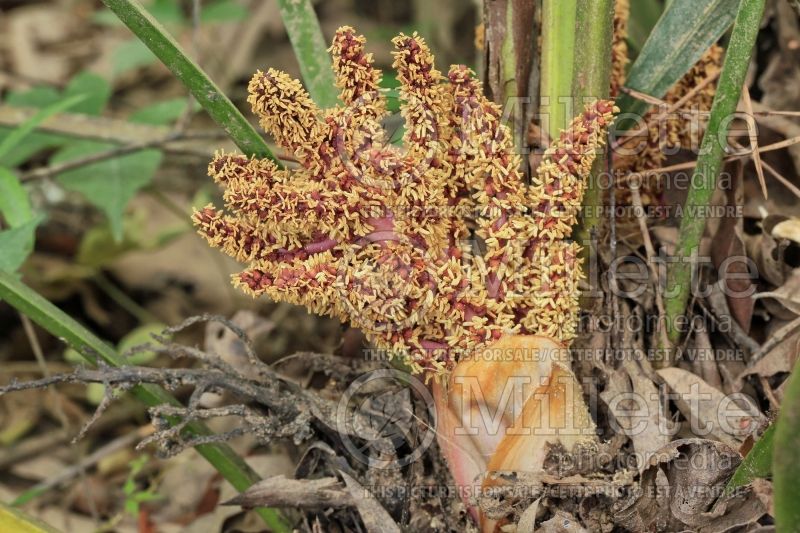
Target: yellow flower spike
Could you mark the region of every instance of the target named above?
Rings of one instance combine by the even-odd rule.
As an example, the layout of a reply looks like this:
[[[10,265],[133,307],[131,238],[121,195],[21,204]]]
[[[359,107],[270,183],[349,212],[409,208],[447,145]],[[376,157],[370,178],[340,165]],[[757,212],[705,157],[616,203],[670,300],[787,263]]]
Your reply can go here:
[[[328,127],[320,120],[320,111],[299,81],[280,71],[273,69],[269,69],[265,72],[258,71],[251,80],[248,86],[248,99],[253,111],[260,119],[260,124],[275,140],[278,144],[288,150],[306,166],[311,169],[318,170],[322,164],[319,153],[320,147],[325,141]]]
[[[332,56],[333,68],[336,78],[336,85],[340,90],[340,99],[346,106],[357,104],[360,110],[368,109],[368,115],[377,120],[383,117],[386,113],[386,102],[380,87],[381,71],[373,67],[373,57],[371,53],[365,53],[365,46],[366,40],[363,35],[358,35],[352,27],[342,26],[336,31],[330,51]]]
[[[544,158],[532,180],[532,184],[528,191],[528,204],[531,208],[531,215],[536,221],[536,234],[533,238],[543,238],[549,240],[559,240],[570,236],[572,227],[577,223],[577,215],[581,207],[585,184],[598,150],[606,144],[606,137],[605,133],[613,118],[613,113],[618,111],[611,102],[601,100],[589,105],[585,111],[573,119],[568,128],[562,132],[559,139],[546,150]]]
[[[433,56],[423,38],[415,32],[410,36],[400,34],[391,41],[395,45],[393,68],[397,70],[401,97],[404,102],[401,111],[406,123],[406,130],[404,134],[404,143],[409,151],[418,153],[422,157],[430,157],[432,149],[436,148],[438,142],[446,142],[449,135],[446,129],[445,111],[446,107],[445,92],[440,84],[442,79],[441,72],[435,68]]]
[[[273,247],[274,243],[269,242],[266,238],[262,237],[258,228],[238,218],[226,215],[221,211],[214,210],[213,204],[193,213],[193,220],[200,234],[208,241],[211,246],[216,247],[238,261],[249,262],[265,256]]]

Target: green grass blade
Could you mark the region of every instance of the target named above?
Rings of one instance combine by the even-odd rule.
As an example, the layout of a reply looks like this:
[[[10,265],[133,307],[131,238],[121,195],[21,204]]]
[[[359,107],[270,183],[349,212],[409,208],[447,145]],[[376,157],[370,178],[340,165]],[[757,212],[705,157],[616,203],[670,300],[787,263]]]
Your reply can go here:
[[[86,98],[86,95],[76,95],[54,103],[40,110],[34,115],[16,128],[0,142],[0,161],[43,122],[49,118],[74,106]]]
[[[664,12],[657,23],[629,71],[625,86],[657,98],[662,98],[673,84],[679,81],[700,58],[707,49],[725,33],[733,21],[737,11],[738,0],[674,0]],[[624,94],[617,103],[623,113],[643,114],[649,105]]]
[[[685,203],[680,227],[675,259],[667,267],[667,291],[665,304],[669,341],[674,345],[680,338],[682,331],[677,327],[677,318],[685,312],[692,284],[693,256],[697,254],[699,243],[705,227],[707,207],[715,190],[717,177],[720,172],[727,141],[727,129],[730,124],[730,118],[736,111],[764,11],[765,0],[741,0],[720,76],[707,127],[701,146],[697,163]],[[673,6],[677,5],[683,0],[674,0]],[[662,360],[659,364],[668,363]]]
[[[19,533],[60,533],[59,530],[27,514],[20,510],[0,502],[0,531]]]
[[[546,121],[548,134],[553,139],[557,138],[561,130],[565,128],[575,112],[570,103],[572,94],[574,53],[575,48],[576,0],[544,0],[542,18],[541,98],[540,115]]]
[[[770,476],[772,472],[773,450],[773,443],[775,432],[775,424],[772,424],[754,444],[752,448],[740,463],[726,487],[726,493],[731,493],[749,484],[756,478],[766,478]]]
[[[777,531],[781,532],[800,531],[800,463],[797,459],[797,452],[800,447],[800,366],[796,366],[787,384],[776,424],[773,452],[773,481],[775,516]]]
[[[95,364],[93,357],[102,359],[106,364],[117,367],[125,365],[125,361],[114,349],[50,302],[6,272],[0,271],[0,299],[5,301],[56,337],[61,339],[84,356],[89,363]],[[259,480],[259,476],[226,444],[204,444],[196,446],[196,450],[207,460],[239,491],[243,491]],[[178,406],[182,404],[159,386],[146,384],[134,387],[133,392],[138,399],[148,406],[165,404]],[[290,528],[279,513],[272,509],[263,508],[258,511],[271,530],[277,532],[290,531]],[[186,428],[187,435],[202,436],[212,435],[211,430],[200,422],[190,422]]]
[[[310,95],[319,106],[324,108],[336,106],[338,92],[335,88],[330,56],[327,51],[328,46],[323,35],[319,22],[310,0],[277,0],[284,24],[296,56],[304,82]]]
[[[216,123],[221,126],[243,153],[247,155],[275,159],[262,137],[198,65],[192,61],[162,25],[136,0],[102,0],[105,4],[164,64],[186,87]]]

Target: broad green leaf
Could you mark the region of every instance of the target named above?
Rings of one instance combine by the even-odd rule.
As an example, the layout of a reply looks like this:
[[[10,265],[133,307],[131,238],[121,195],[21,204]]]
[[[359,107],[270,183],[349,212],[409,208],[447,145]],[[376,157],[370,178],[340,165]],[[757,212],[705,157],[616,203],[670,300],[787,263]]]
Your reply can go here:
[[[153,335],[162,335],[167,326],[161,323],[150,323],[138,327],[132,330],[120,340],[116,350],[123,356],[126,356],[126,352],[135,347],[145,344],[154,344]],[[137,351],[137,352],[127,356],[128,364],[135,365],[144,365],[151,362],[157,357],[157,353],[152,350]]]
[[[201,14],[201,22],[206,23],[210,23],[231,22],[245,20],[250,12],[241,4],[231,0],[219,0],[203,7]]]
[[[119,44],[112,54],[113,70],[114,76],[119,76],[127,72],[146,66],[151,65],[157,62],[157,58],[148,48],[145,44],[136,39],[133,39]]]
[[[72,79],[61,95],[51,87],[38,87],[24,92],[10,93],[6,101],[9,105],[25,107],[45,108],[71,97],[84,98],[70,108],[70,112],[94,115],[99,115],[109,99],[111,94],[111,87],[105,79],[90,73],[86,72],[79,74]],[[29,159],[34,155],[45,150],[59,147],[73,140],[69,136],[35,131],[26,135],[3,159],[3,163],[12,168],[18,166]],[[8,128],[0,128],[0,140],[7,138],[13,133],[14,129]]]
[[[139,190],[150,182],[162,159],[162,154],[156,150],[144,150],[138,152],[98,162],[59,174],[57,179],[65,188],[79,192],[90,202],[106,214],[110,222],[114,238],[119,241],[123,236],[123,215],[128,202]],[[113,144],[90,141],[82,141],[71,144],[60,151],[51,159],[51,163],[55,164],[85,157],[99,152],[103,152],[115,148]]]
[[[800,530],[800,463],[797,459],[797,453],[800,448],[800,367],[796,363],[794,369],[786,384],[780,411],[776,420],[773,453],[773,481],[775,516],[777,531],[794,532]]]
[[[24,123],[17,127],[8,135],[0,141],[0,162],[2,162],[5,156],[21,142],[43,122],[50,117],[61,112],[65,111],[85,99],[85,95],[76,95],[64,99],[49,105],[38,112]]]
[[[29,135],[10,153],[5,158],[5,164],[13,168],[26,161],[36,154],[44,150],[60,146],[69,138],[57,134],[34,132]],[[41,108],[57,102],[62,98],[57,90],[48,86],[40,86],[24,91],[10,91],[5,98],[5,104],[17,107],[30,107]],[[1,127],[0,132],[0,141],[12,133],[14,128]]]
[[[10,168],[14,168],[19,166],[41,152],[61,147],[70,141],[69,137],[52,133],[45,133],[36,131],[30,134],[14,148],[15,149],[5,156],[3,163]],[[0,141],[10,134],[13,130],[4,128],[0,128]]]
[[[63,93],[64,97],[84,95],[84,100],[80,102],[71,108],[70,112],[92,115],[99,115],[105,107],[108,102],[112,92],[112,88],[108,81],[98,75],[88,72],[82,72],[73,77],[68,84]]]
[[[141,108],[130,115],[129,119],[131,122],[144,123],[154,125],[165,125],[170,124],[179,118],[185,111],[187,107],[187,98],[176,98],[158,102]]]
[[[726,486],[726,492],[731,493],[749,484],[756,478],[767,478],[771,476],[772,472],[773,450],[773,444],[775,429],[775,424],[773,423],[754,444],[735,471],[731,479]]]
[[[6,103],[15,106],[45,108],[52,105],[57,105],[60,101],[74,97],[83,99],[69,108],[71,112],[95,115],[99,115],[111,96],[111,88],[107,81],[94,74],[86,72],[77,75],[71,80],[61,96],[54,88],[44,86],[21,92],[12,92],[6,99]],[[35,131],[25,136],[3,160],[6,165],[13,168],[28,160],[34,155],[44,150],[60,147],[72,140],[69,136]],[[12,135],[14,129],[8,128],[0,128],[0,142]]]
[[[24,262],[33,250],[35,238],[35,230],[44,217],[40,215],[20,225],[0,232],[0,270],[8,272],[15,272]]]
[[[21,107],[43,107],[58,102],[62,97],[55,88],[48,86],[38,86],[31,89],[23,91],[9,91],[5,99],[5,103],[12,106]]]
[[[27,192],[24,188],[16,175],[10,170],[0,166],[0,213],[10,227],[17,227],[29,221],[33,218],[33,214]]]
[[[710,46],[718,40],[730,27],[737,12],[738,0],[674,0],[664,12],[648,38],[628,74],[625,87],[662,99],[672,85],[679,81],[700,58]],[[617,103],[623,113],[643,114],[649,105],[624,94]]]
[[[77,264],[96,269],[104,267],[129,251],[142,249],[144,245],[139,236],[132,234],[132,227],[127,218],[123,223],[123,239],[115,239],[109,224],[99,224],[90,228],[84,233],[75,258]]]

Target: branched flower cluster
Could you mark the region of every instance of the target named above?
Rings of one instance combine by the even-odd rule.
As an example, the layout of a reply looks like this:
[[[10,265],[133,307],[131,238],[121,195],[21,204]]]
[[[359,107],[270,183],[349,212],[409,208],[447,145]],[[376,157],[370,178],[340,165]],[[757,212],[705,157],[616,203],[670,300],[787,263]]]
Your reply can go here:
[[[209,173],[224,189],[225,212],[209,206],[193,215],[200,233],[212,244],[250,267],[233,279],[248,294],[303,305],[315,313],[333,316],[360,328],[380,348],[403,354],[414,371],[445,372],[458,360],[502,336],[519,333],[545,335],[566,343],[575,335],[579,277],[578,244],[567,241],[581,204],[585,180],[614,112],[613,103],[599,100],[586,108],[548,150],[530,185],[525,185],[508,127],[501,124],[501,108],[487,99],[473,73],[465,66],[452,66],[446,76],[436,69],[430,50],[418,34],[396,36],[393,68],[397,70],[405,125],[402,146],[395,146],[385,137],[381,122],[388,112],[380,84],[381,74],[364,48],[365,39],[348,27],[339,28],[330,49],[342,105],[320,111],[298,81],[275,69],[256,73],[249,85],[249,101],[263,128],[298,161],[296,168],[284,169],[269,160],[219,153],[209,165]]]

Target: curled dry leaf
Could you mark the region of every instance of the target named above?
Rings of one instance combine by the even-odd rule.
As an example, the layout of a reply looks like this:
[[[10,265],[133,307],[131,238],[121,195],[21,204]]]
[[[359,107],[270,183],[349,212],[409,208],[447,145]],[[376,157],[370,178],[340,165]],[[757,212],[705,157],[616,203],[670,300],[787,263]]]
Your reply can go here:
[[[755,363],[748,366],[738,377],[735,384],[736,390],[741,390],[747,377],[754,375],[769,379],[779,374],[788,374],[792,369],[800,354],[800,331],[788,336],[767,352],[762,358],[758,359]]]
[[[658,390],[654,383],[634,361],[624,360],[622,368],[609,374],[606,388],[599,396],[606,403],[620,431],[630,436],[636,453],[639,470],[645,468],[651,456],[668,443],[672,434],[668,426],[669,422],[665,414]]]
[[[794,268],[786,262],[786,252],[792,241],[785,236],[793,234],[791,230],[792,225],[786,226],[781,225],[790,220],[781,215],[768,215],[760,221],[761,232],[755,235],[746,234],[744,237],[747,256],[753,260],[760,276],[774,286],[781,286]],[[775,228],[780,226],[779,230],[775,234]]]
[[[733,216],[726,216],[718,220],[719,224],[710,245],[711,257],[715,267],[722,277],[720,281],[727,289],[725,293],[729,308],[733,316],[739,325],[745,332],[749,332],[754,306],[754,301],[751,296],[754,291],[753,280],[748,274],[749,266],[747,262],[741,259],[745,257],[745,247],[742,215]],[[744,196],[742,186],[741,172],[735,174],[735,184],[725,190],[725,204],[732,212],[736,212],[736,206],[744,204]]]
[[[341,470],[339,473],[344,480],[347,489],[366,527],[367,531],[378,533],[400,533],[400,529],[389,513],[384,509],[371,493],[368,492],[359,482]]]
[[[541,497],[530,504],[527,509],[523,512],[517,525],[517,531],[523,532],[526,531],[534,531],[535,527],[536,517],[541,499]]]
[[[696,436],[717,440],[737,449],[747,436],[755,431],[764,417],[752,399],[742,393],[727,395],[704,381],[701,377],[680,368],[672,367],[659,370],[658,374],[662,377],[674,394],[672,398],[689,424],[689,430]]]
[[[629,500],[616,502],[614,510],[617,524],[634,531],[647,531],[656,529],[670,531],[679,531],[687,529],[717,531],[728,530],[717,526],[731,522],[745,524],[753,522],[765,513],[762,505],[748,495],[720,498],[728,479],[741,461],[741,457],[737,451],[723,443],[704,439],[681,439],[669,443],[655,454],[641,476],[641,489]]]
[[[800,243],[800,219],[796,218],[786,218],[786,219],[775,224],[771,232],[772,237],[776,239],[784,239],[789,240],[795,243]]]
[[[791,318],[800,315],[800,269],[795,269],[782,285],[773,291],[761,292],[753,296],[754,299],[772,300],[786,310],[785,313],[781,318]]]

